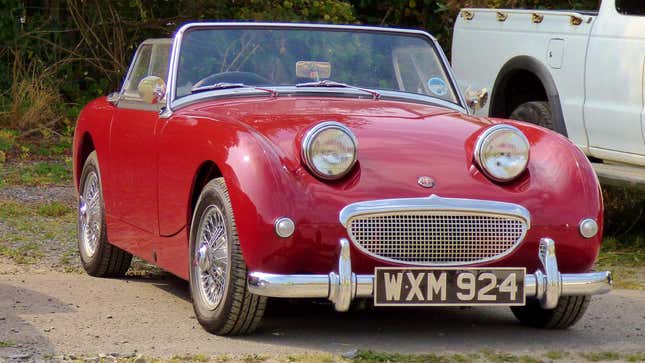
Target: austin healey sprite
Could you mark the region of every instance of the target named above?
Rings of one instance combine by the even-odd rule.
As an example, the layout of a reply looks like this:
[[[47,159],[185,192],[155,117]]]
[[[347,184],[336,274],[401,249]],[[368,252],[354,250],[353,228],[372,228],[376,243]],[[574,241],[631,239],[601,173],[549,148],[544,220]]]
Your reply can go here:
[[[209,332],[222,335],[248,334],[258,328],[268,298],[326,298],[337,311],[346,311],[360,299],[382,307],[507,305],[522,324],[545,328],[567,328],[582,318],[592,295],[610,291],[611,273],[592,271],[602,241],[603,207],[599,183],[586,156],[565,137],[529,123],[472,116],[472,109],[484,100],[485,92],[462,96],[443,52],[434,37],[422,31],[355,26],[265,23],[193,23],[182,26],[172,39],[150,39],[139,45],[120,92],[91,101],[80,113],[74,137],[74,177],[79,196],[78,221],[79,250],[83,266],[91,276],[120,276],[127,273],[133,254],[188,281],[197,321]]]

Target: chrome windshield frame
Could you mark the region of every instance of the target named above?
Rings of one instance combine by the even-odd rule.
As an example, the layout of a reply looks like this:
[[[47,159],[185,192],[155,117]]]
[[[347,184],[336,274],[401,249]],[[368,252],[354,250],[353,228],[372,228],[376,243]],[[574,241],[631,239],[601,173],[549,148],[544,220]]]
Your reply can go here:
[[[175,34],[170,59],[168,80],[167,104],[160,117],[169,117],[173,110],[187,103],[186,101],[178,102],[176,95],[176,77],[179,65],[179,55],[183,38],[187,31],[197,28],[211,29],[216,28],[222,28],[291,29],[305,29],[353,31],[410,35],[425,37],[433,46],[438,54],[451,85],[457,97],[458,103],[454,103],[429,96],[420,95],[412,93],[398,92],[389,92],[378,91],[382,93],[396,94],[398,99],[408,99],[420,102],[423,98],[428,103],[435,103],[468,114],[468,109],[465,99],[458,86],[452,69],[443,50],[434,36],[424,31],[419,30],[365,26],[296,23],[264,22],[200,22],[186,24],[180,27]],[[335,89],[333,93],[353,93],[348,88],[341,91]],[[231,92],[235,90],[227,90],[227,94],[247,94],[247,92]],[[212,92],[203,92],[199,97],[208,96]]]

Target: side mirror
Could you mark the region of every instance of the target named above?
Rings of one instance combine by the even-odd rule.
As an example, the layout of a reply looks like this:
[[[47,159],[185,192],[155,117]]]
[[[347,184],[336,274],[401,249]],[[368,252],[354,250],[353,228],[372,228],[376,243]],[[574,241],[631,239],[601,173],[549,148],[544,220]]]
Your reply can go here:
[[[487,89],[484,88],[478,91],[474,91],[469,89],[465,91],[466,103],[470,110],[474,113],[485,106],[488,100],[489,93]]]
[[[113,105],[117,105],[119,101],[120,97],[120,93],[118,92],[111,92],[107,97],[107,101]]]
[[[147,76],[142,79],[139,83],[137,87],[138,92],[143,101],[151,104],[155,104],[159,102],[164,97],[166,89],[165,88],[165,83],[160,77],[154,76]]]

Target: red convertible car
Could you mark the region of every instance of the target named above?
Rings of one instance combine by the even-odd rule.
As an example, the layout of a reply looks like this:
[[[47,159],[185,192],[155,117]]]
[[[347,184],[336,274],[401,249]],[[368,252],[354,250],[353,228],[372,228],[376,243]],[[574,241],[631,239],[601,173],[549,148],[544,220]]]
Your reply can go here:
[[[80,113],[74,139],[74,176],[79,195],[79,249],[84,268],[93,276],[121,276],[128,270],[133,254],[189,281],[196,317],[207,331],[224,335],[250,333],[259,326],[268,297],[329,299],[337,311],[347,311],[355,300],[368,299],[376,306],[494,305],[509,306],[522,323],[543,328],[567,328],[583,316],[592,295],[610,291],[611,273],[592,271],[601,244],[603,207],[598,180],[583,153],[562,136],[532,124],[470,116],[478,98],[466,101],[436,40],[426,32],[372,27],[263,23],[191,23],[180,28],[173,39],[151,39],[140,44],[120,92],[93,100]]]

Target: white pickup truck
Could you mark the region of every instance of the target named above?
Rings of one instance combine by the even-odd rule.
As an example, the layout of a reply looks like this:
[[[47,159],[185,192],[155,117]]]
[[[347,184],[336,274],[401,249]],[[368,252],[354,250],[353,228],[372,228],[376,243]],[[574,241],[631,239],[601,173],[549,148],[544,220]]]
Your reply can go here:
[[[603,0],[598,11],[558,11],[490,9],[462,9],[456,21],[452,50],[452,65],[462,90],[488,88],[490,102],[476,111],[478,115],[509,118],[532,122],[559,132],[567,136],[589,156],[606,162],[597,169],[609,173],[626,171],[627,177],[645,183],[645,0]]]

